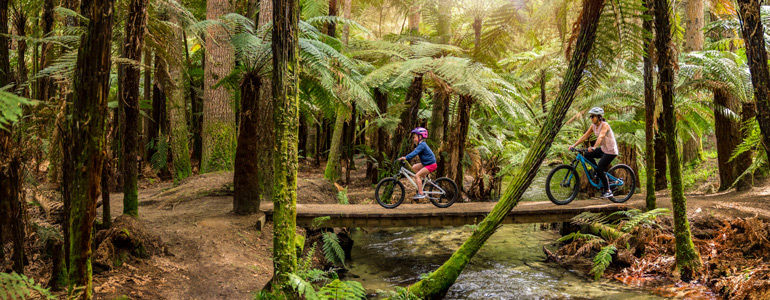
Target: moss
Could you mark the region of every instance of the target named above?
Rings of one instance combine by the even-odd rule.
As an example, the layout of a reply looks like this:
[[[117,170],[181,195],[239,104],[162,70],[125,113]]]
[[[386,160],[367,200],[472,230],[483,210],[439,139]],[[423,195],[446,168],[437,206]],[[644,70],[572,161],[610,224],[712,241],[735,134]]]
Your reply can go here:
[[[219,171],[229,171],[233,170],[237,141],[235,129],[235,124],[231,124],[226,122],[212,122],[203,129],[203,134],[206,145],[204,147],[202,162],[201,173],[205,173]]]

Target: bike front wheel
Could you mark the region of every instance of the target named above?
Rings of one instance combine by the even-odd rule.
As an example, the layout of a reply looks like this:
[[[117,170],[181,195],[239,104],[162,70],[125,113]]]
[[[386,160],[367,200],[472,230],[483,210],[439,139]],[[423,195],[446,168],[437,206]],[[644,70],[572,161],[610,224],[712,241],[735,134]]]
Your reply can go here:
[[[426,193],[432,204],[440,208],[446,208],[452,205],[456,201],[459,196],[458,187],[456,183],[452,180],[450,178],[442,177],[429,184],[425,187]]]
[[[580,185],[580,181],[576,170],[570,165],[563,164],[556,167],[551,171],[547,177],[545,184],[546,193],[550,201],[558,205],[565,205],[576,199]]]
[[[378,203],[382,206],[386,208],[391,209],[396,207],[400,205],[403,201],[405,197],[405,189],[402,183],[397,180],[393,178],[385,178],[380,181],[377,185],[375,191],[375,197]]]
[[[628,200],[634,194],[637,183],[636,182],[636,176],[633,170],[629,166],[622,164],[614,165],[607,173],[612,176],[608,176],[610,188],[614,196],[609,198],[610,201],[617,203],[622,203]]]

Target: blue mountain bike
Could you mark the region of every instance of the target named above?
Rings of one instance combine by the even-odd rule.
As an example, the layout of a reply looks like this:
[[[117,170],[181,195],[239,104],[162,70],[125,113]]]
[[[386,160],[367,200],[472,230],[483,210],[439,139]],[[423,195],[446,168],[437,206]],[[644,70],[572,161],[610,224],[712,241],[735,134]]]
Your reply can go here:
[[[605,189],[600,179],[593,174],[598,167],[586,159],[583,155],[589,150],[585,149],[571,149],[578,154],[570,164],[562,164],[555,167],[548,175],[546,181],[546,193],[550,201],[558,205],[564,205],[569,203],[575,199],[579,191],[581,184],[577,169],[578,163],[580,163],[584,172],[587,176],[589,184],[601,192]],[[629,166],[622,164],[618,164],[607,170],[608,181],[614,196],[609,198],[610,201],[617,203],[622,203],[628,200],[634,193],[636,186],[636,176],[633,170]],[[592,167],[590,172],[587,165]]]

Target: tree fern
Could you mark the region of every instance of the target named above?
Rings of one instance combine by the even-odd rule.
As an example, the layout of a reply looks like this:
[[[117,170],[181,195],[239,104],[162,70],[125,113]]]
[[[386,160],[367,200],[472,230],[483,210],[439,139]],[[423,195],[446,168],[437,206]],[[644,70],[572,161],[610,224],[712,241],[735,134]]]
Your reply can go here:
[[[306,281],[295,273],[288,274],[289,279],[289,283],[298,293],[300,295],[304,297],[308,300],[315,300],[319,299],[316,293],[315,289],[312,284]]]
[[[46,299],[57,299],[48,290],[35,283],[33,279],[25,276],[26,275],[14,273],[0,273],[0,296],[3,300],[14,299],[27,299],[28,297],[36,298],[38,297],[33,297],[33,292]]]
[[[349,200],[347,195],[348,189],[346,188],[342,189],[344,190],[339,191],[337,195],[338,203],[341,204],[345,204],[345,205],[349,204]]]
[[[170,146],[168,140],[165,136],[159,136],[156,140],[152,141],[148,144],[148,149],[154,149],[155,151],[151,158],[150,163],[153,169],[160,170],[166,167],[168,163],[167,159],[169,152],[169,148]]]
[[[606,269],[612,261],[612,254],[613,256],[618,249],[613,245],[609,245],[602,248],[596,255],[593,260],[593,267],[589,273],[594,275],[594,280],[598,280],[604,273]]]
[[[338,236],[333,232],[324,232],[322,238],[324,243],[322,249],[324,253],[326,260],[335,264],[339,264],[345,267],[345,253],[340,244]]]

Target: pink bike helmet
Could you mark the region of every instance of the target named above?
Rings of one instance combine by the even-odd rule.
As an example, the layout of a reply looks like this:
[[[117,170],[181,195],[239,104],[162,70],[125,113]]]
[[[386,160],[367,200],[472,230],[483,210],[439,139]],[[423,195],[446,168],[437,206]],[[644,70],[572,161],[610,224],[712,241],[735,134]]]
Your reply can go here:
[[[409,132],[412,133],[416,134],[419,136],[423,139],[427,139],[428,137],[428,130],[422,127],[418,127]]]

